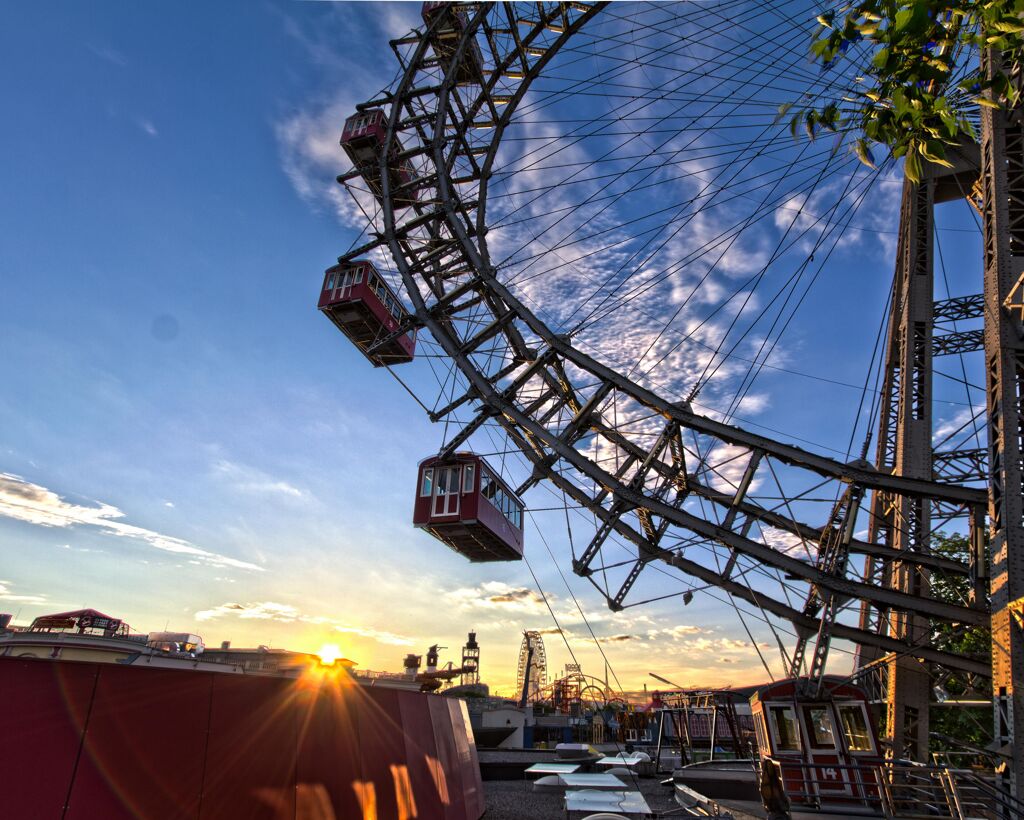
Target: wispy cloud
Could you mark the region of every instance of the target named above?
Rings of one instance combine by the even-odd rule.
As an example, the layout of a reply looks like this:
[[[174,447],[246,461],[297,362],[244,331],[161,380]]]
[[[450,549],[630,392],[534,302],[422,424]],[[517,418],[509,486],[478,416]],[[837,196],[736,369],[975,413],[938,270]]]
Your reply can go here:
[[[17,594],[11,591],[11,582],[0,580],[0,600],[15,602],[25,604],[43,604],[49,602],[45,595]]]
[[[135,122],[142,131],[151,137],[156,138],[159,134],[158,130],[151,120],[144,118],[139,118]]]
[[[263,571],[260,566],[201,548],[185,540],[119,521],[125,514],[115,506],[99,502],[94,506],[73,504],[66,501],[53,491],[12,474],[0,473],[0,516],[41,526],[63,528],[77,526],[91,526],[106,534],[142,541],[159,550],[191,558],[206,565]]]
[[[932,436],[933,445],[945,444],[944,449],[953,449],[954,445],[947,443],[947,439],[953,439],[957,442],[971,437],[975,431],[975,423],[984,432],[985,426],[983,422],[971,422],[975,419],[983,418],[985,408],[983,404],[969,407],[964,407],[958,410],[951,416],[937,423]]]
[[[113,65],[120,67],[126,67],[129,61],[126,56],[114,48],[107,46],[101,46],[93,44],[89,44],[87,49],[98,58]]]
[[[693,635],[700,634],[706,630],[696,625],[679,624],[662,631],[665,634],[672,638],[679,639]]]
[[[64,549],[75,552],[88,553],[102,553],[106,551],[83,547],[74,546],[68,543],[60,545],[62,549]]]
[[[305,614],[295,606],[272,601],[243,603],[227,602],[206,610],[196,611],[195,616],[196,620],[205,621],[227,617],[232,617],[244,620],[264,620],[285,623],[297,623],[327,626],[339,633],[355,635],[373,640],[381,644],[397,646],[411,646],[416,644],[414,639],[388,631],[353,625],[326,616]]]
[[[463,587],[448,592],[445,596],[451,603],[462,609],[492,609],[521,614],[539,614],[547,612],[543,597],[534,590],[524,587],[513,587],[499,581],[488,581],[476,587]]]
[[[233,489],[244,494],[277,496],[297,500],[311,498],[310,493],[286,481],[274,477],[258,469],[226,460],[220,460],[213,465],[213,473],[225,482]]]

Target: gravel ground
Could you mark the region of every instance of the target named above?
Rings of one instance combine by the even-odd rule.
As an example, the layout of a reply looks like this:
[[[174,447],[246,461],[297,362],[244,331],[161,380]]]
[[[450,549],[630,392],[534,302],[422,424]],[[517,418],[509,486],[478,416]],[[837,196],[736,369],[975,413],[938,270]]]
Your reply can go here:
[[[485,820],[561,820],[565,818],[564,799],[561,795],[546,793],[533,793],[529,781],[487,781],[483,782],[486,805]],[[665,812],[678,807],[673,798],[673,792],[671,786],[662,786],[659,781],[664,778],[645,778],[639,780],[640,789],[656,817]]]

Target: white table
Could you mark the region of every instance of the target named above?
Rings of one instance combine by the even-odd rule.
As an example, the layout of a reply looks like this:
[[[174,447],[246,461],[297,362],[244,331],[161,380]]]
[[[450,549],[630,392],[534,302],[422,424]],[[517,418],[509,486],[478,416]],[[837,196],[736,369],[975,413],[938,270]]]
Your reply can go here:
[[[581,768],[580,764],[540,762],[532,765],[524,771],[526,775],[570,775],[575,773]]]
[[[595,762],[596,766],[614,767],[621,766],[631,769],[650,759],[646,756],[642,757],[639,755],[626,755],[621,754],[613,756],[606,756]]]
[[[596,773],[592,774],[582,773],[576,773],[559,775],[561,782],[569,789],[621,790],[625,785],[618,777],[607,773]]]
[[[567,814],[575,812],[589,813],[600,812],[610,812],[639,817],[650,816],[652,812],[641,793],[637,791],[603,791],[582,790],[567,792],[565,797],[566,809]]]

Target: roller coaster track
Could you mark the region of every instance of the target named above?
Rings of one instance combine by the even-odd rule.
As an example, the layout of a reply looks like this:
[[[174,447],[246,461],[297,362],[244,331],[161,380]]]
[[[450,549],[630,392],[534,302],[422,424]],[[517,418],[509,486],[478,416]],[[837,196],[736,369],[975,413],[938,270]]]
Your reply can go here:
[[[342,261],[385,250],[392,258],[413,306],[409,321],[399,332],[425,328],[465,378],[466,391],[430,416],[437,421],[459,410],[473,410],[473,418],[444,448],[452,453],[486,424],[498,424],[533,466],[519,493],[544,480],[597,517],[596,535],[573,561],[573,570],[599,588],[613,610],[623,608],[640,573],[653,562],[662,562],[796,628],[795,670],[800,671],[805,645],[817,635],[814,664],[821,669],[831,637],[985,676],[989,666],[974,659],[859,628],[847,616],[864,600],[886,613],[908,612],[965,628],[989,623],[985,602],[959,605],[874,584],[859,576],[849,557],[856,553],[927,569],[933,574],[967,575],[967,566],[934,554],[902,552],[855,536],[866,495],[923,500],[966,516],[987,504],[984,490],[889,475],[862,461],[843,463],[696,413],[688,402],[668,400],[576,347],[572,338],[554,332],[531,309],[493,263],[488,246],[488,190],[503,137],[532,85],[570,39],[596,18],[608,4],[544,3],[536,4],[457,4],[466,24],[455,28],[445,16],[391,44],[402,70],[390,90],[358,107],[388,111],[387,143],[381,154],[382,214],[372,239],[343,256]],[[801,493],[773,508],[751,499],[750,487],[763,482],[809,486],[836,500],[828,517],[818,524],[800,521],[793,509]],[[635,549],[616,588],[598,585],[595,577],[610,537]],[[385,159],[398,139],[417,176],[394,191]],[[724,482],[705,454],[728,448],[740,478]],[[411,188],[421,192],[413,207],[393,207],[393,201]],[[442,57],[432,48],[446,27],[447,46]],[[703,543],[726,559],[713,562]],[[790,599],[796,585],[804,600]]]

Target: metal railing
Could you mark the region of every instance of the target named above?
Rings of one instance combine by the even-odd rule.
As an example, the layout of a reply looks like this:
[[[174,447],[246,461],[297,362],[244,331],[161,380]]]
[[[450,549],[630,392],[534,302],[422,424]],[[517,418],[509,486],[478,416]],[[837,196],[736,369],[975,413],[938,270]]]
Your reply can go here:
[[[779,765],[786,792],[795,808],[809,808],[822,813],[834,812],[904,820],[945,818],[949,820],[1006,820],[1010,818],[1024,818],[1024,803],[998,789],[993,774],[944,766],[930,766],[898,763],[847,765],[824,763],[811,764],[801,761],[773,760]]]

